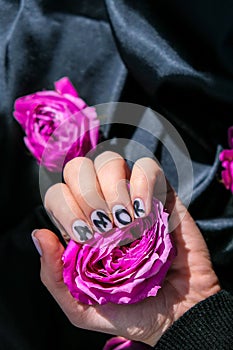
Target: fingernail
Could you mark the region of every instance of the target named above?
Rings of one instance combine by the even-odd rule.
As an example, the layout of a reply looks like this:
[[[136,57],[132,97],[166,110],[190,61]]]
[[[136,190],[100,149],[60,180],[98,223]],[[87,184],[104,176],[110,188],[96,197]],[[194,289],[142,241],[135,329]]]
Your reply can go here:
[[[132,222],[132,219],[129,213],[126,208],[122,205],[115,205],[112,209],[113,216],[115,225],[119,227],[123,227]]]
[[[31,234],[32,239],[35,246],[40,256],[42,256],[42,252],[39,240],[35,237],[35,233],[39,230],[37,229],[35,229]]]
[[[134,217],[137,218],[141,218],[145,216],[145,206],[143,200],[140,198],[136,198],[134,201],[133,205],[134,209]]]
[[[88,225],[82,220],[77,220],[73,223],[72,228],[72,230],[74,235],[77,240],[78,241],[82,243],[87,241],[87,240],[91,239],[93,235],[92,231]]]
[[[94,227],[99,233],[103,233],[108,231],[112,229],[113,225],[111,220],[104,210],[96,210],[94,211],[93,211],[91,215],[91,219],[93,223]]]

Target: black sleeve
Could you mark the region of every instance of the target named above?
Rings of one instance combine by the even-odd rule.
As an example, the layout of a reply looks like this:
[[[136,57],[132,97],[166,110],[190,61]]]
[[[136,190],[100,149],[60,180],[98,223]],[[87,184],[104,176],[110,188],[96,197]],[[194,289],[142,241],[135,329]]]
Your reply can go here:
[[[227,350],[233,349],[233,296],[228,292],[223,290],[199,303],[189,310],[168,329],[155,346],[154,349],[159,350],[165,349],[180,350],[184,349],[187,350],[191,349],[206,350],[210,349]]]

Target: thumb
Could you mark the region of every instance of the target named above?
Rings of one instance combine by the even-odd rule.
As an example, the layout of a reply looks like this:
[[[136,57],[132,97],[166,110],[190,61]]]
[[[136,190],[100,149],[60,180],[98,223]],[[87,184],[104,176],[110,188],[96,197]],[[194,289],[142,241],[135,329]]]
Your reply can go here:
[[[37,248],[41,254],[41,280],[53,297],[57,302],[68,318],[73,324],[83,324],[83,310],[86,309],[73,298],[63,280],[63,264],[62,257],[64,250],[63,246],[56,235],[52,232],[46,229],[42,229],[32,233],[32,238]]]
[[[38,250],[38,244],[41,255],[41,279],[43,283],[48,289],[51,293],[55,288],[61,288],[64,286],[63,277],[63,268],[62,255],[64,251],[64,248],[58,238],[53,232],[46,229],[43,229],[32,232],[32,238]]]

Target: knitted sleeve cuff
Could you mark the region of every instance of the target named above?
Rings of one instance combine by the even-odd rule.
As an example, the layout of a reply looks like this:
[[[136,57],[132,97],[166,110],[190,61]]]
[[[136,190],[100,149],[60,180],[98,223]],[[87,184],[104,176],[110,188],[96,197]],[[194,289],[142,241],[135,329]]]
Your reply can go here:
[[[153,349],[159,350],[177,350],[191,350],[195,349],[202,350],[215,349],[228,350],[233,349],[233,295],[226,291],[222,290],[214,295],[199,303],[190,309],[171,326],[160,339]]]

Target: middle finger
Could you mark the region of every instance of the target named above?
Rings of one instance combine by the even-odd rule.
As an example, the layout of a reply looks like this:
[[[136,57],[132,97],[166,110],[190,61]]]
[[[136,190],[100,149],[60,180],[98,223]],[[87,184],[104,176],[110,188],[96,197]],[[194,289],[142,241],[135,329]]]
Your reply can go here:
[[[64,179],[79,206],[92,223],[93,228],[97,231],[101,233],[105,232],[109,230],[113,227],[111,215],[102,193],[96,174],[93,162],[90,159],[82,157],[78,157],[73,159],[67,163],[64,169]]]

